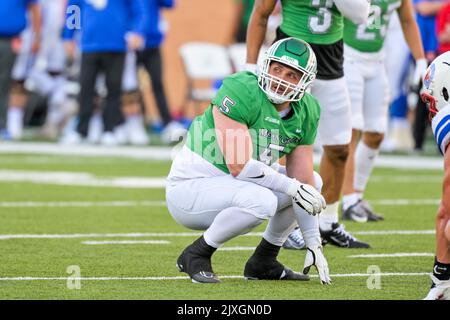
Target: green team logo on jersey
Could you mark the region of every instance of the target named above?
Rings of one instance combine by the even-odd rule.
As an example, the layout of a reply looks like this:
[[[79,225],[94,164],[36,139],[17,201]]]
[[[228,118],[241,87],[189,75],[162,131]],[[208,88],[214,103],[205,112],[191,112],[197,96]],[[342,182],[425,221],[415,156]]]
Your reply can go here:
[[[392,13],[401,6],[401,0],[372,0],[368,19],[366,23],[357,25],[348,19],[344,19],[344,42],[348,45],[362,52],[378,52],[383,46],[384,40],[386,36],[388,26]]]

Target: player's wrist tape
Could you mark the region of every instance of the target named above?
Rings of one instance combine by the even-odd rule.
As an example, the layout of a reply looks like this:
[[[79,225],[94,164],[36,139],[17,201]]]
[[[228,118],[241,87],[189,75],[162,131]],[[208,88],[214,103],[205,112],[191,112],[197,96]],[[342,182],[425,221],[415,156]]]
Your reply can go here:
[[[246,63],[245,66],[245,70],[251,72],[255,74],[258,74],[258,65],[256,64],[250,63]]]
[[[438,146],[442,154],[444,154],[446,149],[450,142],[450,105],[443,108],[436,114],[432,120],[432,130],[436,140]]]
[[[261,162],[252,159],[249,160],[236,178],[240,180],[256,183],[257,184],[275,191],[284,193],[292,196],[296,195],[298,184],[296,180],[279,173],[275,170],[269,166]]]
[[[438,261],[436,257],[435,258],[435,259],[433,271],[433,275],[438,279],[442,281],[445,281],[450,279],[450,264],[445,264]]]

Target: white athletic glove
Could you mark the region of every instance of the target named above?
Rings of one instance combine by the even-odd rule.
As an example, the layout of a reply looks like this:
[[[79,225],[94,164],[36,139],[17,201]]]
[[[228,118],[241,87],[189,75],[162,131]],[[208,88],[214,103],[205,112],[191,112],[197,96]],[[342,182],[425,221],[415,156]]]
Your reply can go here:
[[[423,59],[418,59],[416,62],[416,64],[413,79],[412,78],[413,83],[411,83],[415,86],[418,86],[422,78],[423,79],[424,78],[428,65],[427,61],[424,57]]]
[[[312,266],[315,266],[319,274],[319,277],[323,285],[324,284],[331,284],[331,279],[329,275],[329,270],[327,261],[323,253],[323,249],[321,245],[317,246],[313,246],[307,247],[307,253],[305,259],[304,265],[303,274],[308,274]]]
[[[428,294],[424,299],[425,300],[450,300],[450,280],[442,281],[438,279],[433,275],[431,275],[431,278],[435,286],[431,288]]]
[[[310,214],[314,216],[321,213],[322,210],[326,208],[326,203],[324,197],[312,186],[308,184],[304,184],[297,181],[298,185],[297,184],[297,189],[295,195],[293,195],[293,199],[295,203]]]
[[[248,71],[254,73],[256,76],[258,73],[258,65],[256,64],[246,63],[245,66],[245,71]]]

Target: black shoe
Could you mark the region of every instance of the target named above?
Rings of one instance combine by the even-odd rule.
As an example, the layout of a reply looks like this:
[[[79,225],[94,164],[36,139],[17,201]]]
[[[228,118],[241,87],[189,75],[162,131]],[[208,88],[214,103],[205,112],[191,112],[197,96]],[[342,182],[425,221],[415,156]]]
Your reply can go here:
[[[363,206],[362,205],[362,201],[359,199],[356,203],[350,206],[345,210],[341,208],[342,215],[342,220],[348,220],[363,223],[368,221],[368,216],[367,212]]]
[[[310,280],[310,276],[295,272],[288,268],[284,266],[278,261],[263,262],[257,259],[252,256],[247,262],[245,266],[244,273],[245,279],[250,280],[287,280],[306,281]]]
[[[366,212],[368,219],[368,221],[380,221],[384,220],[384,217],[378,214],[376,214],[368,202],[364,200],[361,200],[361,206]]]
[[[188,274],[194,283],[219,283],[220,281],[214,273],[212,269],[211,262],[211,255],[216,249],[208,246],[202,237],[192,244],[185,249],[178,258],[176,265],[180,272],[184,272]]]
[[[329,243],[338,247],[347,248],[370,248],[370,245],[367,243],[359,241],[344,229],[344,225],[337,223],[332,223],[332,230],[326,231],[320,230],[322,238],[322,246]]]

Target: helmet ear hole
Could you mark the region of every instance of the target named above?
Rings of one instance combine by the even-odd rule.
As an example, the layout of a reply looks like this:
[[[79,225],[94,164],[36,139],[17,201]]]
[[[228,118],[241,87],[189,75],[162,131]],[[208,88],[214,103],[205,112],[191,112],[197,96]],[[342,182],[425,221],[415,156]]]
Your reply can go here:
[[[442,92],[443,96],[445,100],[445,101],[449,101],[449,93],[446,87],[443,87]]]

